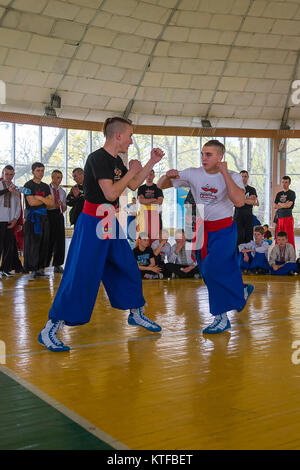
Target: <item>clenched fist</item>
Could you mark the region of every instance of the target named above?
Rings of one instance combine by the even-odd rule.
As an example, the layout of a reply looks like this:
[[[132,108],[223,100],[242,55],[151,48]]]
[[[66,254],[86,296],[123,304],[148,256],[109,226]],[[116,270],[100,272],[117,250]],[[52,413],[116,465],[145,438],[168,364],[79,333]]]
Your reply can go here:
[[[178,179],[179,177],[179,175],[178,170],[174,169],[168,170],[166,174],[167,178],[172,179]]]
[[[162,158],[165,154],[160,148],[153,148],[151,152],[151,160],[155,162],[153,163],[158,163]]]

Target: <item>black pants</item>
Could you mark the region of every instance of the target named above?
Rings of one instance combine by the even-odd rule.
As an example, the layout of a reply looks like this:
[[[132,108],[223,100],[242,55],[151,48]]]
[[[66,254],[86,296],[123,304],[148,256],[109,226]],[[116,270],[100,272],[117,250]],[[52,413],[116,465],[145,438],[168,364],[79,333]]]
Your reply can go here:
[[[43,268],[47,266],[48,253],[49,237],[49,224],[47,215],[40,215],[41,234],[36,234],[34,231],[34,224],[27,219],[24,225],[24,269],[27,271],[36,271]]]
[[[49,242],[48,249],[47,266],[49,266],[51,261],[53,255],[53,266],[60,266],[64,264],[65,254],[65,233],[64,216],[59,212],[61,211],[54,209],[56,210],[47,211],[48,215],[49,225]]]
[[[239,245],[243,243],[247,243],[253,240],[254,235],[253,234],[254,223],[253,222],[253,214],[251,213],[242,213],[237,215],[234,219],[237,225],[237,245]]]
[[[198,267],[196,266],[190,271],[187,273],[181,271],[181,268],[185,268],[189,266],[187,265],[183,265],[172,263],[165,263],[165,268],[170,278],[173,272],[176,275],[180,278],[193,278],[195,274],[200,274]]]
[[[8,223],[0,223],[0,224],[6,224],[6,230],[4,230],[4,225],[0,229],[1,234],[0,235],[0,246],[2,246],[2,260],[1,271],[8,272],[14,269],[17,272],[22,272],[23,268],[21,263],[19,259],[16,240],[14,232],[14,228],[8,229]]]

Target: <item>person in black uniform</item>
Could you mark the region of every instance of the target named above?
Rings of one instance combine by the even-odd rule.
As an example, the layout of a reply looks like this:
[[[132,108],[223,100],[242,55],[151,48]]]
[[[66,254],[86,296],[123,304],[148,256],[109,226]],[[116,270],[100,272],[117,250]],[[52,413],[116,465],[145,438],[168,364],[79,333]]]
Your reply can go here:
[[[54,208],[54,201],[48,185],[42,181],[44,174],[44,165],[39,162],[35,162],[32,166],[33,179],[25,183],[24,187],[31,189],[31,195],[25,196],[26,210],[26,220],[24,226],[24,267],[25,271],[32,271],[31,280],[39,276],[45,276],[44,269],[47,265],[49,237],[49,225],[47,213],[47,208]]]
[[[248,185],[249,174],[246,170],[242,170],[240,173],[242,177],[245,189],[246,201],[245,205],[241,207],[235,207],[234,218],[237,225],[237,245],[250,242],[253,238],[253,230],[254,226],[253,217],[253,206],[259,206],[259,203],[257,197],[256,189]]]
[[[73,178],[76,183],[69,192],[67,196],[66,203],[68,207],[72,207],[69,214],[70,224],[75,226],[76,223],[79,216],[82,211],[84,204],[84,188],[83,184],[84,180],[84,172],[82,168],[75,168],[72,173]]]
[[[165,153],[159,148],[152,149],[150,158],[144,168],[138,160],[130,160],[128,171],[118,153],[126,153],[132,142],[133,125],[129,121],[119,117],[115,117],[105,120],[103,131],[106,139],[103,147],[88,156],[84,170],[84,190],[85,204],[76,224],[60,285],[49,313],[49,319],[39,335],[38,342],[53,352],[66,351],[70,349],[56,335],[63,323],[70,326],[86,324],[90,319],[98,293],[100,282],[102,281],[110,301],[112,307],[123,310],[130,310],[128,321],[129,325],[140,326],[152,332],[159,332],[162,328],[144,315],[145,301],[142,290],[142,281],[137,264],[127,239],[119,225],[116,215],[119,203],[119,197],[128,186],[134,192],[145,179],[155,164],[159,162]]]

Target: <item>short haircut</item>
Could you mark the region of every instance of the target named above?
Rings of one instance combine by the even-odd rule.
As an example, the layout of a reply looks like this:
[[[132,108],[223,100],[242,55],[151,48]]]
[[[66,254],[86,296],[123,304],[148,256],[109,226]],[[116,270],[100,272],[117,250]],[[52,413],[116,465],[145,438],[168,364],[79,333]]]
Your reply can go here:
[[[263,226],[257,226],[254,228],[254,232],[258,232],[262,234],[262,235],[264,234],[264,230]]]
[[[284,180],[288,180],[291,184],[291,178],[288,176],[283,176],[282,179]]]
[[[56,169],[52,171],[51,175],[52,177],[52,175],[57,173],[62,175],[62,171],[57,169]]]
[[[214,146],[218,149],[218,153],[224,155],[226,150],[224,145],[219,141],[214,139],[213,139],[211,140],[210,140],[204,144],[204,148],[206,146]]]
[[[120,117],[112,117],[114,118],[109,118],[104,122],[103,131],[105,137],[109,139],[113,137],[116,132],[123,132],[125,128],[125,126],[129,125],[132,126],[132,122],[131,120]]]
[[[269,228],[269,225],[268,224],[264,224],[263,227],[265,227]]]
[[[14,167],[10,165],[6,165],[3,170],[5,170],[14,171]]]
[[[33,171],[38,168],[42,167],[45,168],[44,164],[40,162],[34,162],[32,165],[32,171]]]
[[[239,174],[246,173],[248,175],[249,174],[247,170],[243,170],[239,172],[241,173]]]
[[[288,238],[287,233],[284,231],[279,231],[277,234],[277,239],[279,237],[283,237]]]
[[[149,239],[149,236],[147,232],[140,232],[138,238],[139,239]]]
[[[74,174],[74,172],[84,173],[83,169],[79,167],[74,169],[73,168],[72,174]]]

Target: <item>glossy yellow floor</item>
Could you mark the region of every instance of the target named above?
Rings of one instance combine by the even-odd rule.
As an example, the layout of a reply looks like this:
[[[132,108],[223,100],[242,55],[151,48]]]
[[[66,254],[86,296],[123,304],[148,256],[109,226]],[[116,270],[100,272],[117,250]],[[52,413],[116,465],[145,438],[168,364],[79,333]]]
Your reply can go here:
[[[296,277],[245,276],[256,288],[243,312],[229,314],[233,329],[220,335],[204,337],[200,331],[210,320],[207,299],[207,290],[201,280],[144,281],[144,294],[148,303],[147,314],[163,327],[161,334],[153,334],[127,324],[127,313],[111,309],[105,293],[101,286],[91,323],[81,327],[65,328],[62,334],[63,341],[73,347],[69,353],[50,353],[37,343],[37,336],[46,319],[50,305],[62,275],[50,273],[49,278],[29,282],[26,275],[0,281],[0,339],[6,346],[6,369],[11,371],[128,448],[137,449],[300,449],[300,364],[296,364],[300,358],[300,279]]]

